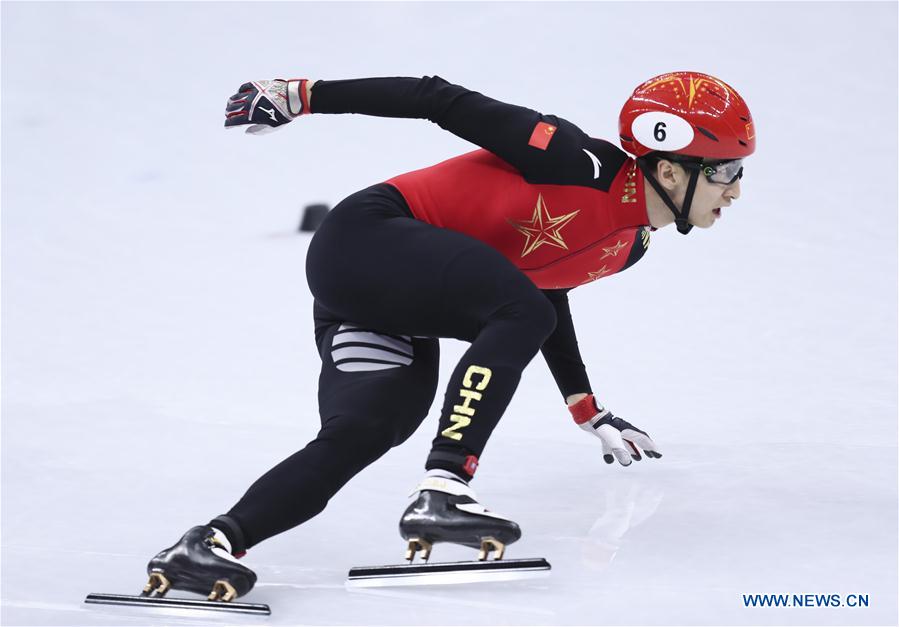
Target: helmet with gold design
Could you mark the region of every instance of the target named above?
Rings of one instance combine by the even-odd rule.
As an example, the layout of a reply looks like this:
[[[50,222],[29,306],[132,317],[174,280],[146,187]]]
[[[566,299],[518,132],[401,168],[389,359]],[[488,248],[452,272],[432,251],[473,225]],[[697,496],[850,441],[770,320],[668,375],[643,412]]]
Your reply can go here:
[[[735,183],[743,174],[742,159],[755,152],[755,133],[751,113],[739,93],[722,80],[703,73],[678,71],[657,76],[638,86],[622,107],[619,117],[619,134],[622,148],[637,157],[637,163],[645,178],[675,216],[678,231],[686,235],[692,228],[689,219],[691,204],[700,173],[713,183],[728,185]],[[655,177],[654,169],[660,158],[675,162],[692,171],[682,204],[679,208]]]
[[[749,108],[739,93],[722,80],[703,73],[678,71],[657,76],[639,85],[625,103],[619,116],[619,132],[621,144],[625,151],[639,157],[655,151],[707,159],[724,160],[745,158],[755,151],[755,133]]]

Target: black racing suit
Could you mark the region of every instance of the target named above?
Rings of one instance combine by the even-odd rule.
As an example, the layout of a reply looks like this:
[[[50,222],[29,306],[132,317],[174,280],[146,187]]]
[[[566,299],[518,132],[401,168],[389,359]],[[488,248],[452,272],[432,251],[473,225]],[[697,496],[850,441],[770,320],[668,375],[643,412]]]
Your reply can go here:
[[[230,536],[236,552],[304,522],[322,511],[330,498],[358,472],[410,436],[426,416],[437,391],[439,338],[454,338],[471,343],[449,379],[434,443],[425,468],[444,468],[467,480],[517,386],[523,369],[540,349],[564,397],[591,389],[577,346],[566,290],[541,290],[498,251],[476,238],[415,219],[400,192],[389,184],[378,184],[347,197],[330,212],[312,239],[307,256],[307,279],[314,298],[315,338],[322,361],[318,398],[322,428],[315,439],[257,480],[227,515],[212,521]],[[313,90],[313,110],[318,113],[354,112],[380,116],[429,118],[449,130],[494,152],[515,167],[530,167],[527,147],[505,143],[497,119],[529,122],[542,117],[536,112],[483,97],[460,99],[459,94],[475,94],[441,80],[396,78],[317,82]],[[561,133],[581,133],[574,125],[553,117]],[[565,172],[553,173],[549,162],[542,173],[544,178],[565,178]]]

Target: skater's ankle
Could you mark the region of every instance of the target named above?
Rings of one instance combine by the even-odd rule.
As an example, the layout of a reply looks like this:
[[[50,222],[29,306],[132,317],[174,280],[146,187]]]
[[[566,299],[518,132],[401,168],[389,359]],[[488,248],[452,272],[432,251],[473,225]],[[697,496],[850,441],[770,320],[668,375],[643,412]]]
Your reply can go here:
[[[245,538],[242,530],[238,523],[232,517],[225,515],[218,516],[207,524],[224,537],[227,542],[228,551],[233,555],[237,557],[243,556],[246,552],[246,547]]]
[[[474,476],[478,466],[478,458],[466,451],[446,450],[438,449],[431,451],[425,465],[426,472],[441,471],[449,474],[439,476],[443,478],[450,478],[458,480],[467,484]]]

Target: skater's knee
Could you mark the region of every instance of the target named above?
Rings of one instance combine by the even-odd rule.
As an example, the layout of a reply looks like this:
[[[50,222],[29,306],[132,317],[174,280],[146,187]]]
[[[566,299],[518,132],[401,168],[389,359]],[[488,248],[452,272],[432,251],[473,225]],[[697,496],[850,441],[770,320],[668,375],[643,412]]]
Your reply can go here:
[[[382,415],[370,418],[367,422],[366,433],[368,441],[375,447],[384,452],[405,442],[417,429],[426,417],[429,407],[417,408],[409,407],[402,411],[386,412]]]
[[[513,300],[507,303],[495,312],[493,318],[506,322],[512,322],[518,326],[523,327],[525,336],[541,343],[556,329],[557,317],[555,309],[551,302],[537,289],[524,292]]]
[[[533,315],[535,319],[535,328],[537,328],[540,336],[545,339],[551,335],[555,329],[557,324],[557,316],[555,307],[543,294],[538,292],[533,301]]]
[[[418,428],[424,420],[430,408],[430,402],[427,407],[423,407],[418,413],[408,415],[404,417],[397,417],[398,424],[394,431],[394,437],[391,446],[393,447],[398,446],[407,440]]]
[[[436,393],[437,384],[436,369],[433,380],[423,381],[417,389],[408,391],[403,402],[394,402],[383,410],[383,420],[390,422],[394,435],[392,446],[398,446],[407,440],[418,428],[428,415]]]
[[[335,416],[326,422],[319,434],[318,440],[329,442],[334,450],[336,459],[353,460],[369,464],[392,448],[406,440],[421,422],[421,418],[409,419],[402,415],[392,414],[360,414]]]

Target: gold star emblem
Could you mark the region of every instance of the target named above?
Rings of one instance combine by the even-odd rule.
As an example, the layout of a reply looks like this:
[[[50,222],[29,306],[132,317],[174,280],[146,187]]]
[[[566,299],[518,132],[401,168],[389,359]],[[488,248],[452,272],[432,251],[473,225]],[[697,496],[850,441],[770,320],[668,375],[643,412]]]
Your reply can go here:
[[[515,221],[507,219],[508,223],[521,233],[525,235],[526,239],[521,257],[528,255],[542,245],[546,244],[567,250],[568,248],[561,234],[561,229],[569,223],[578,214],[579,210],[557,217],[552,217],[549,213],[541,194],[539,194],[533,216],[530,221]]]
[[[617,256],[618,252],[622,249],[627,245],[619,240],[614,246],[608,247],[603,247],[604,254],[602,255],[601,260],[609,256]]]
[[[583,283],[591,282],[596,280],[607,274],[611,274],[611,270],[604,264],[601,268],[594,272],[588,272],[588,279]]]

